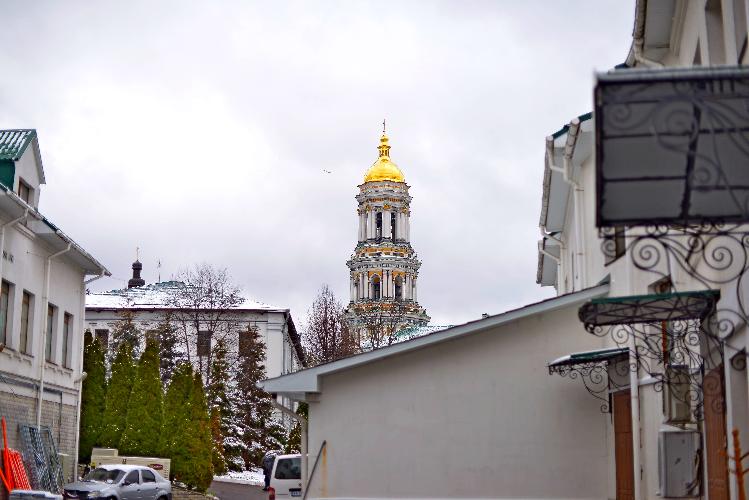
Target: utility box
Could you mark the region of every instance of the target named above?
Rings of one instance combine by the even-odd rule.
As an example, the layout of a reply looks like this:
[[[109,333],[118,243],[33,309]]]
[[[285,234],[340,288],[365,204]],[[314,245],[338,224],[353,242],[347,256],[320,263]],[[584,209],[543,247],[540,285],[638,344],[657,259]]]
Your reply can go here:
[[[163,477],[168,480],[170,472],[170,459],[165,458],[151,457],[119,456],[117,449],[107,448],[93,448],[91,458],[91,464],[93,468],[99,465],[124,464],[138,465],[149,467],[157,471]]]
[[[698,432],[691,430],[677,430],[673,431],[660,431],[659,436],[659,478],[660,496],[667,498],[680,497],[696,497],[700,495],[700,482],[701,469],[699,456],[701,452],[701,436]]]

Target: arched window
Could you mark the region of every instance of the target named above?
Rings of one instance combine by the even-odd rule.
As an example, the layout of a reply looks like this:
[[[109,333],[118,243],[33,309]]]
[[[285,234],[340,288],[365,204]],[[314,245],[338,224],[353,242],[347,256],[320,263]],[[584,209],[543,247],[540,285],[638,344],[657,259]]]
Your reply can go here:
[[[373,299],[378,300],[380,299],[380,295],[381,287],[380,280],[379,276],[375,275],[373,278],[372,283],[372,291],[373,289],[372,297]]]
[[[391,212],[390,217],[391,215],[391,236],[392,242],[396,243],[396,222],[397,218],[395,212]]]
[[[399,301],[403,299],[403,290],[402,279],[399,275],[395,280],[395,299]]]
[[[382,212],[377,212],[376,215],[376,238],[381,240],[382,236],[382,227],[383,221],[382,216]]]

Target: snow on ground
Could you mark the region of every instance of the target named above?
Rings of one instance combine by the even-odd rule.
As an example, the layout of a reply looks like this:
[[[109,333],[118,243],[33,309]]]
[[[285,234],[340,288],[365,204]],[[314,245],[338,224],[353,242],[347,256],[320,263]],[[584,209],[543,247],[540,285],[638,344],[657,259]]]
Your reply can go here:
[[[233,472],[231,471],[224,475],[218,476],[214,476],[214,481],[235,482],[245,484],[260,485],[264,485],[264,477],[262,469],[258,468],[240,472]]]

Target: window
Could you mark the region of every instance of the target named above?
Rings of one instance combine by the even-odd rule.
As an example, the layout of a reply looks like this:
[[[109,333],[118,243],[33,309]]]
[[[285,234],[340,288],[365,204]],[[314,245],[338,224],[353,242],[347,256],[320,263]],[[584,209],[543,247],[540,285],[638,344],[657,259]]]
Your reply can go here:
[[[396,228],[396,222],[397,218],[395,212],[391,212],[391,238],[393,242],[396,242],[396,233],[397,235]]]
[[[99,342],[101,346],[105,351],[108,347],[109,332],[108,329],[95,329],[95,337]]]
[[[53,339],[54,327],[55,311],[55,307],[49,303],[47,313],[46,333],[45,354],[45,360],[50,362],[53,360],[52,353]]]
[[[198,331],[197,354],[199,356],[209,356],[211,349],[211,338],[213,332],[209,331]]]
[[[28,204],[32,204],[33,200],[31,194],[33,190],[24,180],[19,178],[18,189],[17,193],[20,198]]]
[[[402,279],[399,275],[395,280],[395,299],[399,301],[403,299],[403,292]]]
[[[689,367],[681,365],[674,365],[666,368],[664,384],[663,397],[664,413],[666,418],[666,422],[672,424],[680,424],[692,422],[691,399],[692,395],[691,392]]]
[[[383,216],[382,212],[377,212],[376,217],[376,238],[381,240],[382,236],[382,226],[383,220],[382,216]]]
[[[3,280],[0,289],[0,344],[7,344],[8,340],[8,313],[10,289],[9,283]]]
[[[277,460],[274,477],[277,479],[289,479],[296,480],[301,479],[301,457],[294,457],[292,458],[282,458]]]
[[[156,482],[156,479],[154,473],[149,470],[145,469],[141,471],[143,483],[154,482]]]
[[[20,323],[21,321],[20,330],[20,350],[24,353],[29,353],[29,338],[30,328],[29,323],[31,299],[31,294],[24,290],[22,297],[22,305]]]
[[[125,485],[126,484],[139,484],[139,475],[138,470],[133,470],[129,473],[128,473],[124,480]]]
[[[608,234],[605,238],[604,246],[605,260],[606,265],[610,264],[618,259],[626,253],[626,239],[625,228],[622,226],[616,226],[611,234]]]
[[[380,299],[380,280],[379,276],[374,276],[372,283],[372,287],[373,291],[372,296],[373,299],[378,300]]]
[[[64,318],[63,326],[62,363],[64,367],[71,367],[72,363],[70,357],[71,349],[71,345],[72,337],[71,339],[72,319],[72,315],[65,313]]]
[[[741,63],[745,55],[747,47],[747,30],[746,5],[744,0],[734,0],[733,4],[735,28],[735,37],[738,59],[736,62]]]
[[[725,53],[723,35],[723,20],[721,0],[707,0],[705,7],[705,17],[709,59],[707,65],[716,65],[729,63],[725,57]]]

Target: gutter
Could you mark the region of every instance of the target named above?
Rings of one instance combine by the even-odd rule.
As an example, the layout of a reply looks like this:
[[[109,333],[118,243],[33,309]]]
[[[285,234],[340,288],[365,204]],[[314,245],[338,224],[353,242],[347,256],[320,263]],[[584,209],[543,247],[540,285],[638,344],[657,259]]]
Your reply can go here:
[[[564,147],[563,162],[562,168],[553,164],[553,160],[548,160],[548,166],[551,171],[561,173],[564,181],[571,186],[573,193],[573,209],[575,213],[576,221],[576,248],[575,259],[578,276],[576,289],[579,290],[584,288],[586,284],[586,279],[584,255],[585,244],[584,225],[584,215],[582,212],[582,195],[584,191],[578,182],[572,179],[573,158],[578,139],[581,132],[581,120],[575,117],[568,126],[566,142]],[[548,158],[553,158],[553,137],[547,137],[547,155],[552,154]]]
[[[39,430],[41,427],[41,417],[43,401],[44,379],[46,361],[46,336],[49,319],[47,311],[49,306],[49,293],[51,260],[67,252],[72,248],[69,243],[67,248],[58,252],[51,254],[46,258],[45,267],[44,286],[43,290],[42,311],[44,319],[42,323],[42,331],[40,337],[40,348],[38,351],[38,358],[40,363],[39,374],[39,393],[38,397],[36,425]]]
[[[630,52],[627,58],[627,65],[633,66],[637,63],[650,68],[663,68],[664,66],[661,62],[646,58],[643,53],[644,45],[645,25],[647,9],[647,0],[636,0],[635,24],[633,31],[633,40]]]

